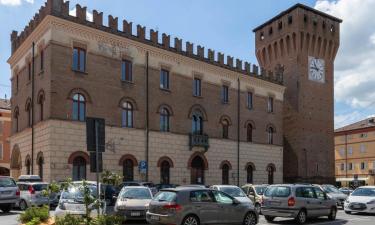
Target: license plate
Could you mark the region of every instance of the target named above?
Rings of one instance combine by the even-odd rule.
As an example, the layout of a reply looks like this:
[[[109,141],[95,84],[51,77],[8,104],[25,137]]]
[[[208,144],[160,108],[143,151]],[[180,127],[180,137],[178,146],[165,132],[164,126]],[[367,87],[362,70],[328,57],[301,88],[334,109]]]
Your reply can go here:
[[[361,208],[359,205],[353,205],[353,208],[356,209]]]
[[[153,215],[151,215],[151,220],[158,221],[159,221],[159,216]]]
[[[4,191],[0,193],[6,195],[11,194],[12,191]]]
[[[141,216],[141,213],[136,211],[137,212],[131,212],[130,216],[131,215],[133,217],[137,217]]]

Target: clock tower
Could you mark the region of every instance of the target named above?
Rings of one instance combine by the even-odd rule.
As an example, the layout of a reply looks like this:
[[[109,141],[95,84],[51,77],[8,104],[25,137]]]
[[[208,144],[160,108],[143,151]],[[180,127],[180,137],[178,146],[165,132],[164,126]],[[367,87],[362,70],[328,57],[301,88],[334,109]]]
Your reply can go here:
[[[339,47],[340,24],[341,20],[330,15],[301,4],[297,4],[276,16],[253,30],[256,36],[256,56],[261,67],[268,70],[284,69],[284,84],[286,88],[283,113],[284,155],[283,171],[284,175],[284,182],[290,182],[333,183],[335,178],[334,149],[334,60]]]

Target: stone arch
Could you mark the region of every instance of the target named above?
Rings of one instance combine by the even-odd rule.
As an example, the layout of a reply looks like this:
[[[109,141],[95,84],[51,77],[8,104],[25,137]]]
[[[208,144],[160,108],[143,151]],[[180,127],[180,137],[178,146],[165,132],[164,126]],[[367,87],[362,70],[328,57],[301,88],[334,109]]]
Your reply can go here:
[[[92,99],[89,94],[85,89],[81,88],[73,88],[69,93],[67,99],[72,100],[73,100],[73,96],[76,94],[82,94],[84,97],[86,102],[91,103],[92,103]]]
[[[79,157],[79,156],[84,158],[86,162],[86,164],[90,164],[90,160],[89,156],[86,152],[80,151],[75,151],[77,152],[74,152],[69,156],[68,160],[68,164],[73,164],[74,159],[77,157]]]
[[[244,128],[248,128],[246,127],[250,124],[254,130],[255,128],[256,130],[255,122],[252,120],[247,120],[244,125]]]
[[[20,150],[18,144],[15,144],[13,147],[13,148],[10,161],[10,168],[13,169],[18,170],[22,168],[22,160]]]
[[[276,167],[274,163],[269,163],[266,168],[266,172],[267,171],[270,169],[268,168],[272,168],[272,171],[275,172],[276,171]]]
[[[232,171],[232,166],[230,162],[227,160],[223,160],[225,161],[222,161],[219,167],[219,169],[222,169],[224,165],[228,165],[230,171],[231,169]]]
[[[296,35],[297,37],[296,33],[293,32],[292,37],[293,46],[293,50],[296,51],[297,47],[297,39]]]
[[[37,163],[41,161],[40,160],[43,160],[41,162],[44,164],[44,159],[43,152],[39,151],[37,154],[37,155],[36,159]]]
[[[32,98],[28,97],[25,104],[25,111],[29,111],[31,108],[31,99]]]
[[[14,109],[13,114],[13,118],[18,118],[19,114],[19,108],[17,105]]]
[[[282,58],[284,55],[284,40],[282,37],[281,40],[279,42],[280,50],[280,54]]]
[[[157,163],[157,167],[160,167],[163,161],[167,161],[172,169],[173,166],[174,168],[174,164],[172,160],[167,156],[162,156],[164,157],[160,157]]]
[[[133,108],[133,110],[137,110],[138,109],[136,101],[132,98],[128,97],[122,97],[119,102],[118,105],[121,108],[123,108],[123,104],[124,102],[128,102],[131,103],[131,104]]]
[[[167,104],[163,104],[165,103],[161,104],[160,104],[157,109],[157,113],[161,113],[160,112],[162,108],[166,108],[168,111],[170,116],[172,116],[174,114],[172,108],[172,107]]]
[[[290,49],[291,51],[290,46],[290,37],[288,34],[286,37],[286,43],[287,55],[291,54],[290,53]]]
[[[279,59],[278,58],[278,43],[276,40],[273,45],[274,53],[275,60]]]
[[[191,166],[192,164],[193,159],[198,156],[199,157],[203,160],[204,164],[205,170],[208,170],[208,161],[203,153],[199,152],[194,152],[190,157],[187,164],[187,168],[190,169],[193,167]]]
[[[208,120],[207,115],[205,110],[201,105],[197,104],[196,104],[192,106],[189,111],[188,116],[189,120],[190,118],[191,120],[194,113],[195,112],[200,112],[203,118],[201,118],[205,121],[207,121]]]
[[[266,126],[266,130],[268,133],[269,128],[272,128],[273,129],[273,133],[276,133],[276,129],[274,125],[273,124],[269,124]]]
[[[227,120],[228,122],[229,127],[231,124],[232,126],[232,122],[229,116],[227,115],[222,115],[220,118],[219,123],[222,124],[224,120]]]
[[[248,167],[251,166],[254,172],[256,169],[255,164],[251,162],[247,162],[244,168],[244,170],[247,170]]]
[[[119,166],[123,166],[124,161],[128,159],[132,161],[134,166],[134,167],[138,166],[138,162],[135,156],[130,154],[126,154],[122,156],[119,161]]]

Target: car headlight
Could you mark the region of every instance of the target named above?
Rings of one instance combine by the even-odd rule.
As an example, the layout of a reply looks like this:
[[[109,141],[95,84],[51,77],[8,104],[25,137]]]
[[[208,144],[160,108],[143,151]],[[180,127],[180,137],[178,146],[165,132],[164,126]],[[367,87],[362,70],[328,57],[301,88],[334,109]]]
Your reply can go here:
[[[375,200],[372,200],[366,203],[367,204],[375,204]]]

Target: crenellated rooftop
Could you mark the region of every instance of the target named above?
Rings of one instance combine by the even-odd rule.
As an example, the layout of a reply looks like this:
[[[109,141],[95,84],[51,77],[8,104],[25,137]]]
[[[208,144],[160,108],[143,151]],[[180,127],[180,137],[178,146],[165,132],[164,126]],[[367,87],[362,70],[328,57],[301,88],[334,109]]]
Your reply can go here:
[[[219,52],[215,55],[215,50],[207,49],[207,58],[205,55],[205,47],[197,45],[195,54],[194,49],[194,44],[189,42],[185,43],[185,50],[183,50],[183,40],[177,37],[174,38],[174,46],[171,46],[171,36],[164,33],[162,34],[161,43],[159,43],[159,33],[153,29],[149,30],[150,34],[150,38],[146,39],[146,26],[136,25],[137,31],[133,34],[132,29],[133,23],[123,20],[122,25],[122,30],[119,29],[118,18],[111,15],[108,16],[108,25],[103,25],[103,13],[93,9],[93,21],[86,20],[87,12],[87,7],[83,7],[77,3],[76,8],[76,16],[69,15],[69,1],[59,0],[47,0],[44,6],[42,6],[29,23],[19,35],[17,31],[11,32],[12,56],[26,39],[48,14],[90,27],[144,43],[148,45],[160,48],[220,67],[254,77],[272,82],[278,84],[282,84],[283,80],[283,67],[279,65],[272,71],[266,71],[256,65],[239,59],[235,59],[231,56],[226,56],[226,62],[224,61],[225,57],[224,53]]]

